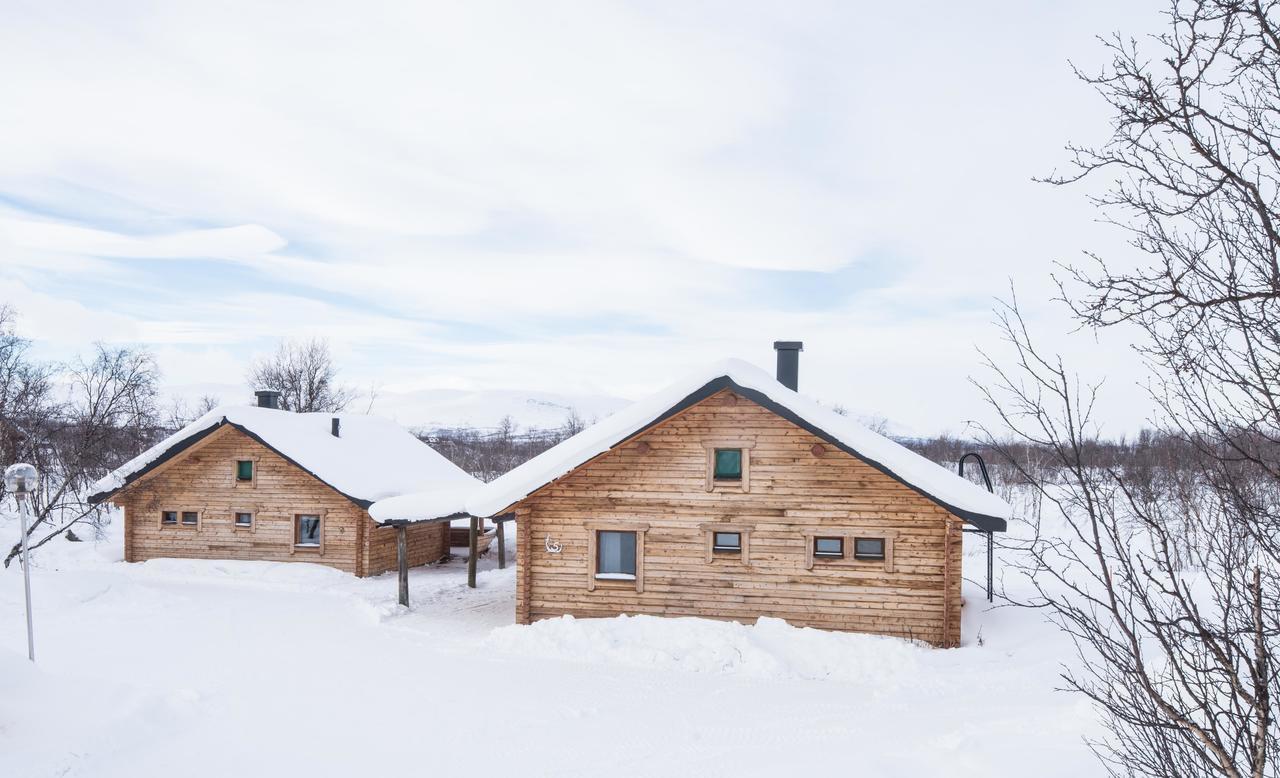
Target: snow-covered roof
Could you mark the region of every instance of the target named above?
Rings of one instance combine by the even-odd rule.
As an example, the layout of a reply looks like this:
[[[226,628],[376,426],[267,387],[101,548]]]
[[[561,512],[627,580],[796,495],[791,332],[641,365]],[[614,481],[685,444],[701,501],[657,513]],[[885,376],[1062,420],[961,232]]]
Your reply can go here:
[[[1011,506],[997,496],[891,440],[787,388],[763,370],[741,360],[725,360],[690,375],[654,395],[613,414],[475,491],[466,505],[469,512],[483,517],[500,513],[527,496],[629,438],[722,389],[732,389],[837,446],[919,492],[961,518],[984,529],[1003,531],[1012,513]]]
[[[474,478],[472,483],[453,488],[443,488],[398,495],[379,500],[369,507],[370,516],[377,522],[382,523],[397,521],[415,521],[456,517],[465,513],[467,499],[483,484]]]
[[[464,495],[482,484],[393,421],[375,416],[341,413],[300,413],[250,406],[225,406],[216,408],[128,462],[93,485],[91,500],[101,501],[140,476],[227,424],[238,428],[353,501],[365,507],[380,499],[406,493],[448,493],[456,511],[463,509]],[[331,434],[331,421],[339,418],[339,437]]]

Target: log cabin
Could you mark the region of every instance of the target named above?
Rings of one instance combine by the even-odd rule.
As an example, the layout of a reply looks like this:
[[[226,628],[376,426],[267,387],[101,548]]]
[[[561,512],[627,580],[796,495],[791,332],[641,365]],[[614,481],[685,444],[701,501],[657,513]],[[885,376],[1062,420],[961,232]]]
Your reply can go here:
[[[93,488],[92,503],[110,502],[124,510],[124,560],[134,562],[163,557],[320,563],[361,577],[377,575],[395,567],[428,564],[449,554],[449,519],[462,515],[466,496],[481,483],[391,420],[358,414],[294,413],[277,409],[278,392],[258,391],[259,406],[224,406],[209,412],[99,481]],[[377,522],[367,509],[378,499],[411,492],[432,494],[442,513],[409,522]]]
[[[769,615],[801,626],[898,636],[948,648],[961,642],[962,531],[966,525],[988,533],[1004,530],[1012,508],[996,495],[797,393],[799,342],[777,342],[777,378],[737,359],[719,363],[603,420],[479,489],[467,504],[474,516],[515,515],[517,530],[516,621],[523,623],[559,616],[604,617],[626,614],[705,617],[746,621]]]

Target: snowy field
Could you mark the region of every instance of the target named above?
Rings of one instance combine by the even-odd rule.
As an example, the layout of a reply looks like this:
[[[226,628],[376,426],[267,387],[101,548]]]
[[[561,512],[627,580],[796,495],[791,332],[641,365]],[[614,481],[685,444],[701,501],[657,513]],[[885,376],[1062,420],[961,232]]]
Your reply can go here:
[[[513,625],[514,569],[499,571],[485,558],[476,591],[465,587],[465,564],[459,561],[412,571],[412,610],[396,606],[394,576],[363,580],[310,564],[162,560],[124,565],[118,536],[99,543],[56,542],[40,551],[33,570],[38,666],[26,662],[20,567],[0,571],[0,775],[5,778],[211,776],[523,775],[534,776],[784,776],[810,769],[865,776],[1083,776],[1101,772],[1081,739],[1098,725],[1087,702],[1053,689],[1071,647],[1034,612],[988,608],[977,586],[966,589],[965,647],[944,652],[893,639],[796,629],[770,619],[753,626],[689,619],[554,620],[525,627]],[[972,575],[984,569],[979,543],[965,566]],[[17,529],[0,517],[0,538],[12,543]]]

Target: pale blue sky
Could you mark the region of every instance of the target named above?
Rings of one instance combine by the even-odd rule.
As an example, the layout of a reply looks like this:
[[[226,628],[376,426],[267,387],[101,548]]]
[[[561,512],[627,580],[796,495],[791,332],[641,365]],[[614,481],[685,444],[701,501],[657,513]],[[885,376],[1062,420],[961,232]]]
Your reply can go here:
[[[1076,258],[1084,248],[1117,251],[1118,238],[1095,225],[1082,190],[1055,190],[1030,181],[1064,162],[1063,143],[1105,138],[1106,108],[1069,74],[1068,58],[1087,67],[1099,63],[1095,33],[1154,30],[1160,21],[1152,3],[760,3],[362,3],[358,5],[9,2],[0,38],[0,299],[15,304],[43,354],[65,357],[93,340],[146,343],[158,351],[170,387],[240,383],[246,364],[282,336],[330,338],[351,382],[397,392],[436,388],[533,390],[637,397],[697,364],[731,355],[770,365],[772,339],[803,339],[802,387],[829,401],[888,416],[918,430],[955,429],[982,410],[965,377],[980,374],[974,344],[992,342],[989,306],[1012,276],[1051,342],[1113,377],[1112,423],[1130,429],[1142,411],[1124,338],[1066,338],[1070,323],[1048,300],[1050,262]]]

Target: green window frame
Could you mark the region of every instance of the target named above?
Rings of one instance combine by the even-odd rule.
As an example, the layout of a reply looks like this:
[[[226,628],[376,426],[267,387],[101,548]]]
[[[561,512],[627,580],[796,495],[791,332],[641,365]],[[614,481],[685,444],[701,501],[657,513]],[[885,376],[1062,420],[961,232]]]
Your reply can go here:
[[[716,448],[713,455],[714,459],[713,478],[717,481],[742,481],[742,469],[743,452],[741,448]]]
[[[254,476],[254,464],[253,460],[237,460],[236,465],[236,480],[242,482],[252,481]]]

